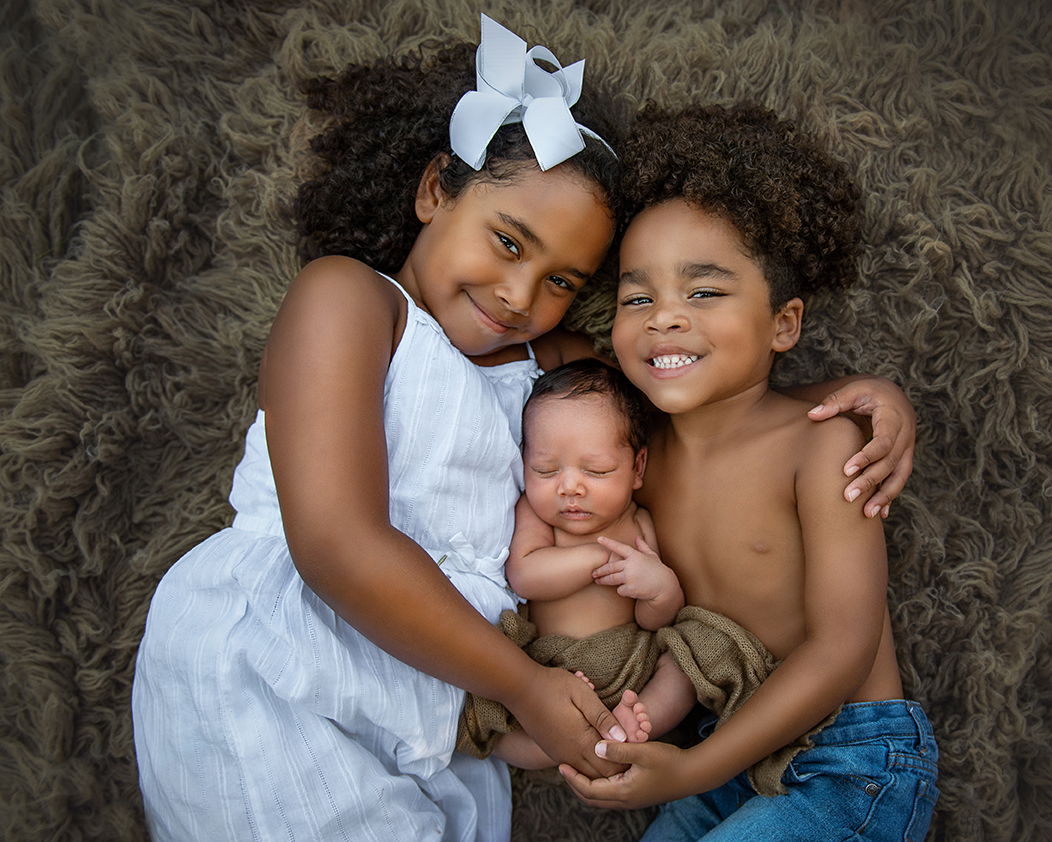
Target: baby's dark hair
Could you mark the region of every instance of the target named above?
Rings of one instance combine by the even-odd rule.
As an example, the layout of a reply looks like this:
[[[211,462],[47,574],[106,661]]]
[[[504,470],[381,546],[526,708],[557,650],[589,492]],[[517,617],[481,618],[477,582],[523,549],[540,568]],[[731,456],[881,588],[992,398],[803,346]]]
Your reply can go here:
[[[452,152],[449,137],[449,118],[462,94],[475,88],[475,45],[465,44],[439,50],[427,59],[422,53],[381,59],[372,65],[350,65],[336,78],[320,77],[304,83],[308,106],[328,116],[328,126],[310,142],[319,160],[317,175],[300,186],[293,208],[301,257],[307,260],[336,253],[357,258],[377,270],[392,273],[401,268],[421,227],[415,213],[416,186],[432,158],[441,164],[440,186],[453,200],[469,185],[480,180],[494,182],[513,178],[536,165],[535,155],[520,122],[499,128],[489,145],[485,165],[477,172]],[[620,162],[600,141],[584,134],[585,149],[566,161],[565,165],[594,183],[616,222],[618,218]],[[589,87],[572,110],[577,122],[595,131],[616,149],[624,121],[616,122],[614,99]]]
[[[725,219],[734,226],[763,271],[769,286],[772,311],[795,297],[803,297],[823,288],[843,288],[857,279],[857,258],[861,250],[861,195],[846,167],[789,122],[756,105],[745,103],[730,108],[692,106],[671,114],[651,104],[643,109],[625,143],[623,182],[628,218],[646,207],[681,197],[693,207]]]
[[[573,398],[593,394],[610,398],[624,421],[626,442],[636,454],[647,444],[652,424],[651,410],[640,392],[621,371],[596,359],[581,359],[564,364],[541,375],[535,383],[523,409],[523,445],[525,449],[529,414],[532,407],[545,400]],[[586,436],[589,431],[581,431]]]

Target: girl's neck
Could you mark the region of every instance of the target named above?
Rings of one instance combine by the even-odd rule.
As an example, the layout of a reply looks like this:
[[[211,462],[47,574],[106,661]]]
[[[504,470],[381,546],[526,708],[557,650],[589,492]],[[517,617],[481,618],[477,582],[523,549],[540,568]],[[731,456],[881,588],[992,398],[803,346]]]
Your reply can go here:
[[[516,361],[524,361],[530,358],[525,344],[521,343],[509,346],[486,355],[472,356],[467,357],[471,362],[481,367],[493,367]]]

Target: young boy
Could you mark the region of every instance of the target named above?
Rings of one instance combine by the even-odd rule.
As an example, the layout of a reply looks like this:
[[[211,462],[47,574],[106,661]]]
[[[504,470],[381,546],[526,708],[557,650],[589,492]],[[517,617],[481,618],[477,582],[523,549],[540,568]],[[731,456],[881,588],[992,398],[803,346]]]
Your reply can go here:
[[[561,770],[584,801],[597,806],[634,807],[668,801],[644,839],[787,839],[820,840],[853,838],[865,828],[865,839],[923,839],[936,800],[937,751],[928,721],[917,703],[904,701],[886,601],[887,565],[880,519],[864,517],[860,500],[844,501],[842,465],[859,446],[861,433],[849,420],[810,421],[807,405],[772,391],[767,380],[775,356],[798,342],[803,311],[800,295],[850,282],[859,240],[859,195],[843,168],[786,123],[756,107],[692,109],[672,115],[646,110],[625,155],[629,189],[639,209],[622,241],[614,347],[624,372],[668,418],[650,437],[648,478],[636,498],[652,512],[664,559],[679,578],[688,605],[719,612],[743,627],[774,659],[753,693],[702,742],[687,750],[652,742],[637,746],[601,741],[596,754],[632,766],[612,778],[591,781],[564,765]],[[744,771],[816,728],[840,708],[835,720],[812,737],[813,746],[787,758],[774,796],[759,795]]]
[[[538,379],[523,411],[524,492],[516,508],[515,528],[506,569],[510,586],[528,602],[529,625],[513,612],[505,612],[501,627],[540,662],[570,668],[596,688],[600,698],[611,706],[629,741],[643,741],[673,728],[694,705],[693,687],[668,655],[660,656],[652,632],[672,622],[684,599],[675,575],[659,560],[651,515],[633,501],[633,492],[642,486],[647,457],[648,408],[622,373],[597,360],[579,360],[550,371]],[[479,753],[463,742],[469,731],[476,748],[489,745],[498,757],[521,768],[544,768],[554,764],[523,731],[511,729],[498,705],[469,697],[457,750]],[[496,707],[497,722],[490,721],[494,711],[480,712],[479,705]],[[602,583],[593,571],[605,569]]]

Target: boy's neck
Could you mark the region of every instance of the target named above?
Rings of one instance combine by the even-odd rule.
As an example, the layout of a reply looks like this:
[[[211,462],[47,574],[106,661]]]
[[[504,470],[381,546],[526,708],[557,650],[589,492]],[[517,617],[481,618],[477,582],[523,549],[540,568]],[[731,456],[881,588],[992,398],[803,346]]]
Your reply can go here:
[[[676,438],[685,442],[712,443],[740,433],[764,414],[765,405],[778,394],[770,389],[768,381],[764,380],[728,398],[710,403],[706,403],[685,412],[669,415],[670,427]]]

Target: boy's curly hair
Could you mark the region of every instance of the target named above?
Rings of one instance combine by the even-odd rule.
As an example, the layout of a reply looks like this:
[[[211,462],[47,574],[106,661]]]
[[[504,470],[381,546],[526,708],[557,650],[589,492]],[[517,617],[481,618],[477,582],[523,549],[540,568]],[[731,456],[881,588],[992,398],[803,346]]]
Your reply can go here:
[[[771,307],[776,310],[793,297],[805,296],[819,289],[845,287],[857,278],[856,260],[861,250],[861,195],[846,168],[788,121],[780,120],[773,112],[753,104],[742,104],[729,108],[692,106],[671,114],[650,103],[643,109],[626,141],[623,154],[623,190],[628,218],[646,207],[680,197],[694,207],[725,219],[734,226],[763,270],[770,288]]]
[[[369,65],[349,65],[337,78],[319,77],[303,84],[308,106],[327,115],[327,127],[310,142],[319,164],[316,176],[300,185],[292,210],[296,222],[300,255],[306,260],[329,254],[351,255],[378,270],[393,274],[402,266],[421,227],[415,213],[415,196],[419,181],[430,160],[442,155],[441,186],[452,199],[476,180],[497,181],[514,177],[537,163],[521,123],[501,127],[489,144],[487,161],[478,173],[452,153],[449,137],[449,118],[462,94],[475,88],[475,45],[463,44],[438,50],[428,59],[420,52],[400,58],[388,57]],[[620,163],[599,141],[585,135],[586,148],[565,163],[595,184],[617,220]],[[625,121],[615,122],[611,97],[586,90],[573,110],[576,121],[596,131],[616,149]]]

